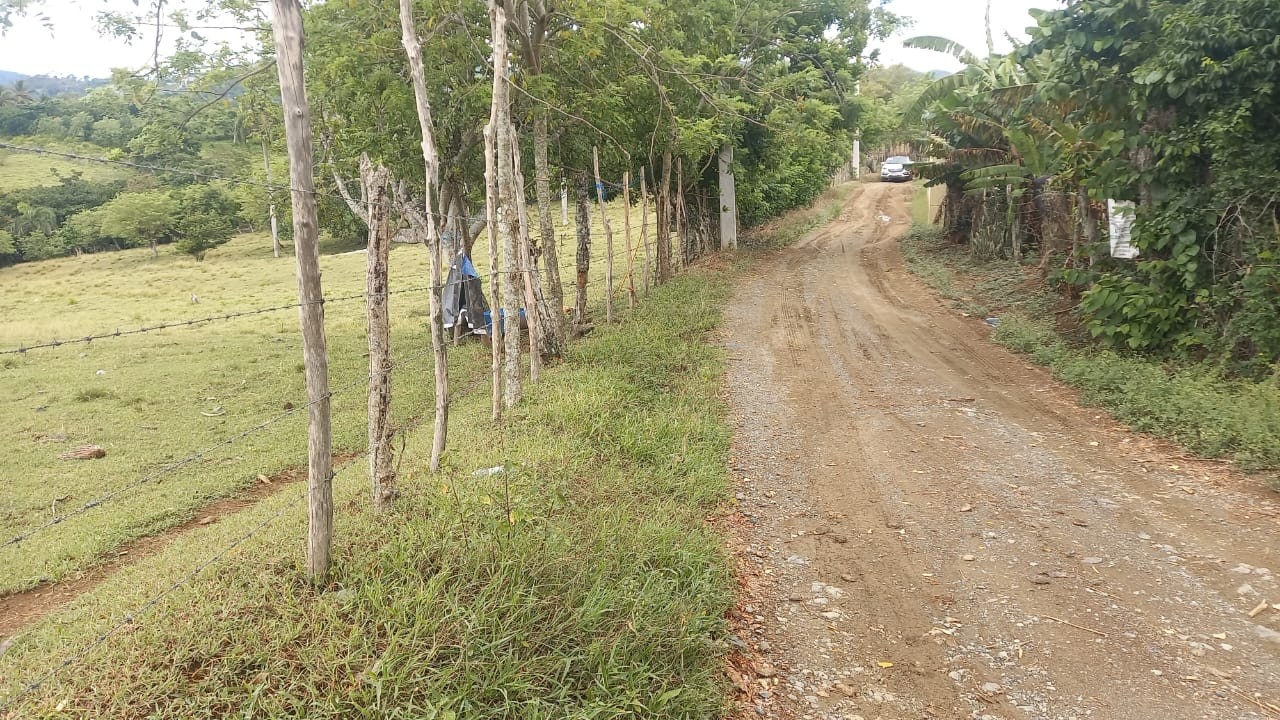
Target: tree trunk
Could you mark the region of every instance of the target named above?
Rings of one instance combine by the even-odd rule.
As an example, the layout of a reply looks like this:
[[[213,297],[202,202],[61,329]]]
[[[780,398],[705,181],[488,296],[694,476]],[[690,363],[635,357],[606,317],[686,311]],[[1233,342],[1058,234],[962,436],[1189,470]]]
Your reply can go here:
[[[651,272],[653,261],[648,231],[649,205],[646,168],[641,166],[641,200],[642,204],[641,225],[641,238],[645,253],[645,262],[643,276],[643,289],[647,298],[651,284]]]
[[[153,260],[158,258],[158,244],[157,240],[150,240],[150,248],[152,255]]]
[[[1097,256],[1097,248],[1101,238],[1099,223],[1092,210],[1091,200],[1087,188],[1083,185],[1078,185],[1077,194],[1077,212],[1084,239],[1089,248],[1091,263]]]
[[[659,284],[666,282],[672,274],[671,259],[670,231],[671,223],[671,208],[670,189],[672,169],[672,154],[669,149],[663,152],[662,163],[662,174],[660,184],[656,192],[657,200],[656,220],[657,228],[656,240],[657,250],[657,280]]]
[[[428,293],[430,301],[431,342],[433,351],[435,388],[435,412],[430,470],[438,473],[446,443],[450,400],[448,380],[447,347],[444,335],[442,309],[441,244],[439,234],[439,221],[435,212],[435,199],[439,186],[439,167],[437,149],[434,141],[432,115],[427,92],[421,51],[412,14],[412,0],[399,0],[403,44],[410,67],[419,122],[426,179],[425,203],[427,243],[430,256],[432,290]]]
[[[268,147],[265,139],[261,142],[263,154],[265,179],[268,187],[268,206],[269,220],[273,251],[273,257],[279,258],[281,251],[279,236],[274,191],[272,187],[272,175]]]
[[[611,224],[607,216],[605,203],[604,188],[599,169],[598,147],[593,147],[593,163],[597,200],[606,241],[605,268],[605,278],[606,290],[605,295],[606,323],[613,324],[613,241]]]
[[[627,264],[627,281],[628,307],[634,309],[636,302],[636,291],[634,279],[634,254],[633,250],[631,216],[630,171],[624,172],[623,181],[624,225],[624,230]]]
[[[367,203],[369,222],[366,286],[367,324],[370,376],[368,391],[368,459],[374,506],[379,512],[388,509],[397,494],[392,459],[391,401],[392,397],[392,362],[390,350],[390,325],[388,309],[388,263],[392,232],[387,196],[389,173],[384,167],[374,167],[367,154],[362,154],[360,160],[361,178]]]
[[[518,217],[513,193],[517,190],[514,181],[513,146],[509,91],[507,80],[508,48],[506,32],[506,13],[504,5],[496,0],[489,0],[489,7],[494,63],[494,74],[490,123],[494,126],[498,197],[496,208],[497,230],[503,241],[503,256],[507,277],[502,298],[505,354],[504,406],[509,409],[519,402],[521,395],[520,301],[518,280],[519,256]]]
[[[577,205],[576,297],[574,312],[574,323],[579,329],[587,324],[587,288],[590,265],[590,198],[585,177],[581,177],[575,185]]]
[[[562,348],[565,336],[563,317],[563,307],[564,293],[559,265],[551,203],[550,178],[548,156],[548,123],[544,113],[540,112],[535,116],[534,132],[535,185],[539,215],[540,248],[546,281],[546,288],[550,295],[549,301],[554,312],[549,318],[543,329],[551,338],[557,348]]]
[[[688,230],[687,208],[685,204],[683,166],[683,158],[676,158],[677,175],[674,211],[677,237],[681,252],[681,267],[687,267],[693,259],[694,252]]]
[[[492,300],[491,321],[489,326],[491,351],[491,419],[495,424],[500,420],[502,407],[502,371],[503,329],[498,317],[499,295],[501,289],[497,232],[496,205],[498,196],[496,162],[495,132],[493,126],[493,116],[491,112],[491,122],[484,127],[484,139],[486,155],[485,172],[486,188],[485,197],[490,266],[490,293]]]
[[[719,188],[720,250],[737,249],[737,224],[736,183],[732,168],[733,158],[733,148],[727,141],[720,149],[718,156]],[[857,143],[855,139],[855,174],[857,162]]]
[[[518,251],[519,277],[512,280],[518,281],[523,291],[527,325],[529,332],[530,381],[535,383],[539,380],[542,363],[544,340],[543,336],[545,303],[541,295],[540,281],[535,262],[528,224],[528,216],[517,133],[513,129],[509,134],[512,145],[511,151],[513,171],[511,192],[515,202],[519,244]]]
[[[308,404],[308,573],[314,580],[323,577],[329,568],[333,513],[330,399],[318,242],[318,216],[315,198],[312,156],[313,141],[303,77],[303,30],[301,6],[298,0],[272,0],[274,40],[290,166],[291,193],[297,282]]]

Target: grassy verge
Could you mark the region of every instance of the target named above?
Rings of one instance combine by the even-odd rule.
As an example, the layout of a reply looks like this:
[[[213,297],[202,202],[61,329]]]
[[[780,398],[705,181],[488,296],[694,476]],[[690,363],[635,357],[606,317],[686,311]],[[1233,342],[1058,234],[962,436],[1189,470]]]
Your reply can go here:
[[[1280,373],[1261,383],[1225,378],[1215,367],[1206,364],[1166,362],[1135,355],[1123,355],[1067,340],[1053,325],[1052,297],[1035,282],[1029,282],[1030,271],[1011,262],[999,261],[977,264],[970,261],[965,249],[941,242],[935,228],[917,225],[901,245],[910,269],[963,312],[978,317],[1000,317],[993,339],[1051,368],[1058,377],[1080,390],[1084,402],[1104,408],[1134,429],[1175,441],[1201,456],[1230,458],[1246,469],[1264,471],[1273,487],[1280,489],[1276,476],[1280,459]]]
[[[401,499],[392,515],[378,517],[369,512],[362,462],[337,477],[337,567],[325,588],[312,588],[300,575],[303,507],[297,505],[265,530],[71,668],[20,709],[21,717],[201,718],[302,716],[315,718],[394,717],[432,718],[713,717],[723,709],[721,618],[731,602],[733,582],[719,539],[703,519],[726,499],[729,431],[719,390],[723,355],[704,340],[715,327],[730,284],[723,275],[694,271],[657,290],[620,325],[604,328],[573,346],[569,360],[550,369],[499,429],[490,426],[484,385],[454,408],[446,472],[434,477],[419,468],[429,453],[430,432],[410,436]],[[285,494],[177,540],[159,555],[122,572],[60,615],[36,626],[0,659],[0,686],[12,689],[64,657],[69,643],[81,644],[228,541],[288,506]],[[501,465],[508,471],[478,478],[472,471]]]
[[[793,211],[745,231],[742,237],[742,244],[746,247],[758,249],[778,248],[790,244],[812,229],[829,223],[836,218],[844,204],[859,185],[855,182],[848,182],[833,186],[808,207]]]

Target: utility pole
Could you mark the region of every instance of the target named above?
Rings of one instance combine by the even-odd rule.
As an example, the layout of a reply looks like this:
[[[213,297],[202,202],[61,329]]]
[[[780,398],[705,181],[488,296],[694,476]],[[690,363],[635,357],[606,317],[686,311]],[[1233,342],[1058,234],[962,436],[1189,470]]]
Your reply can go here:
[[[725,142],[721,147],[718,154],[718,161],[720,200],[720,250],[736,249],[738,244],[737,239],[738,222],[736,200],[736,185],[732,168],[733,158],[733,147],[729,142]]]
[[[855,129],[854,135],[852,155],[853,175],[853,179],[858,180],[861,176],[861,127]],[[855,82],[855,96],[860,94],[860,81]]]
[[[291,195],[299,306],[308,406],[308,502],[309,514],[307,562],[309,575],[315,580],[322,578],[329,568],[333,517],[330,397],[321,280],[318,256],[318,217],[314,186],[312,149],[313,143],[303,72],[303,26],[300,0],[272,0],[274,38],[290,167]]]

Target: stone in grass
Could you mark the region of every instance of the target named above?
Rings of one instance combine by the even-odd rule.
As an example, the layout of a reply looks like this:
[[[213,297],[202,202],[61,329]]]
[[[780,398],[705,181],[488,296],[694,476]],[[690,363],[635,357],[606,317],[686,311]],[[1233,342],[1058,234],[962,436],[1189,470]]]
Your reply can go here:
[[[106,455],[106,451],[103,447],[96,445],[86,445],[61,454],[59,458],[69,460],[83,460],[104,458]]]

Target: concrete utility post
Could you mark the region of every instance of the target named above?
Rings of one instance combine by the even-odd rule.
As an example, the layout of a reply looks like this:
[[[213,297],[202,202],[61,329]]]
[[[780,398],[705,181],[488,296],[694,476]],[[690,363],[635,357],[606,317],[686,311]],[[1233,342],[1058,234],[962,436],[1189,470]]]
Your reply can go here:
[[[856,180],[861,178],[861,129],[860,127],[855,130],[853,143],[852,158],[852,162],[853,178]],[[855,83],[855,95],[860,95],[860,81]]]
[[[737,237],[738,224],[736,200],[736,186],[732,168],[733,158],[733,146],[726,142],[720,149],[718,156],[718,166],[720,197],[720,244],[721,250],[730,249],[736,249],[738,244]]]

